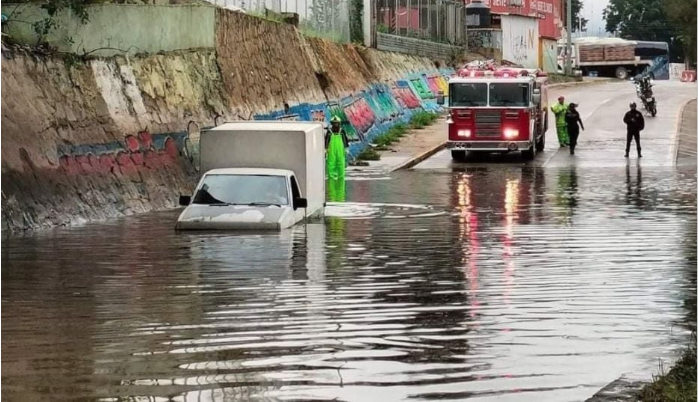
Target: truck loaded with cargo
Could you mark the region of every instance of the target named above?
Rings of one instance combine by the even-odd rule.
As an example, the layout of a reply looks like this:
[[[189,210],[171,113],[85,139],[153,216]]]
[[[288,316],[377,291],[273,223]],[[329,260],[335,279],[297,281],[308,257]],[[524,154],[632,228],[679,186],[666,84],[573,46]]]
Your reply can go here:
[[[586,37],[573,39],[571,51],[572,68],[581,72],[584,76],[594,73],[599,76],[627,79],[638,74],[647,74],[656,79],[668,79],[668,70],[669,56],[667,43],[658,42],[635,41],[616,38],[606,38]],[[558,44],[558,71],[562,73],[564,69],[566,57],[566,42],[562,39]]]
[[[306,122],[257,122],[227,123],[201,133],[200,144],[201,170],[204,172],[192,196],[186,195],[180,196],[180,205],[187,206],[177,219],[176,230],[282,230],[315,216],[323,216],[325,200],[324,130],[322,124]]]

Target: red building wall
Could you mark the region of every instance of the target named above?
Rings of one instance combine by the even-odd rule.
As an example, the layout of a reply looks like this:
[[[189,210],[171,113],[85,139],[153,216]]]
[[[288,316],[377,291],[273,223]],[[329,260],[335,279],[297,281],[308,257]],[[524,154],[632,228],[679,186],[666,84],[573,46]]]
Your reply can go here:
[[[539,35],[546,38],[557,39],[561,37],[561,11],[562,0],[520,0],[521,6],[513,6],[511,0],[482,0],[491,10],[492,14],[509,14],[535,17],[539,19]],[[464,4],[469,4],[473,0],[464,0]]]

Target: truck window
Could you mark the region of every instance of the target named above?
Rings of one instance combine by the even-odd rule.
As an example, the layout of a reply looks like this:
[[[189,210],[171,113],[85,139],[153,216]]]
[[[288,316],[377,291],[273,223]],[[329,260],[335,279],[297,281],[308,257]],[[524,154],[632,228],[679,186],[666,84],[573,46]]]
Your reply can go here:
[[[227,204],[238,205],[261,204],[289,205],[286,178],[282,176],[254,175],[238,175],[216,174],[205,176],[201,187],[194,196],[193,204],[218,205]]]
[[[292,199],[294,199],[301,198],[301,196],[297,182],[295,176],[291,176],[291,183]]]
[[[487,83],[453,83],[450,87],[449,92],[450,102],[450,106],[455,107],[487,106]]]
[[[523,83],[492,83],[490,86],[490,106],[502,106],[523,107],[528,106],[530,101],[529,96],[529,84]]]

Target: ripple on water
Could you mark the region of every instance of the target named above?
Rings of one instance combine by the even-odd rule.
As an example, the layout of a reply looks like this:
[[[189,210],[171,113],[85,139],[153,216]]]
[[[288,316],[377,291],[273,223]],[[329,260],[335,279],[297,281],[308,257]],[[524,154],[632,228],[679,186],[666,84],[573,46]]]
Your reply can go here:
[[[696,212],[694,175],[671,171],[603,170],[560,171],[500,168],[441,174],[425,172],[398,173],[389,181],[357,181],[347,184],[351,203],[328,204],[326,222],[309,224],[280,234],[175,234],[171,229],[175,213],[163,213],[6,240],[2,252],[2,353],[2,396],[7,399],[115,399],[201,401],[246,400],[304,400],[388,401],[442,399],[580,401],[622,374],[646,377],[657,369],[657,358],[672,359],[676,349],[688,341],[689,305],[695,306]]]

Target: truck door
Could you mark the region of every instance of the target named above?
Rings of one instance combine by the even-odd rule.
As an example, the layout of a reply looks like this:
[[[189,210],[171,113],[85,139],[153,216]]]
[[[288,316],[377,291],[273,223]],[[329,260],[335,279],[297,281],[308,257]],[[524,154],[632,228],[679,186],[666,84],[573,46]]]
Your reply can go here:
[[[291,200],[291,205],[294,209],[294,213],[297,219],[302,219],[305,215],[305,209],[295,207],[295,200],[302,197],[297,181],[293,174],[290,178]]]

